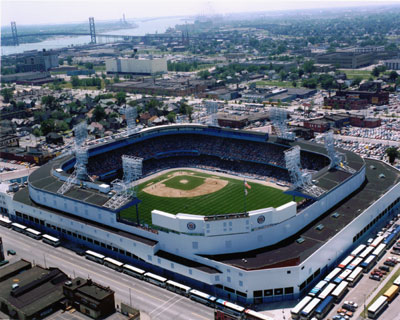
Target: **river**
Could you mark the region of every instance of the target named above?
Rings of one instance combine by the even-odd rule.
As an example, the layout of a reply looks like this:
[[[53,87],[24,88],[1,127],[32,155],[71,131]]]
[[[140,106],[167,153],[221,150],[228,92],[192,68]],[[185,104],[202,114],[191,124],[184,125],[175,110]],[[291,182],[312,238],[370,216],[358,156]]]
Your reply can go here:
[[[30,50],[55,49],[79,45],[88,44],[90,41],[90,36],[76,36],[78,37],[70,36],[63,36],[45,40],[41,42],[21,44],[18,46],[1,46],[1,55],[6,55],[24,52]],[[144,35],[150,33],[164,33],[169,27],[173,27],[178,24],[183,24],[191,19],[176,18],[172,18],[160,18],[149,20],[139,20],[134,22],[139,26],[136,28],[115,30],[102,33],[103,34],[133,35]]]

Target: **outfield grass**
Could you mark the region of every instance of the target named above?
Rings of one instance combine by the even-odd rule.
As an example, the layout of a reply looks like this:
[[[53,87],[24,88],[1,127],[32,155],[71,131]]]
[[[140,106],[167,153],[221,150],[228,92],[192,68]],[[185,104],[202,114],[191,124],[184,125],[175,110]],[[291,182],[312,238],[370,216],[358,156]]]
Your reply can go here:
[[[191,190],[196,188],[204,183],[205,178],[201,177],[197,177],[188,175],[184,175],[180,176],[176,176],[169,179],[163,182],[163,184],[167,187],[182,190]],[[182,179],[187,181],[187,183],[181,183]]]
[[[156,209],[167,212],[172,214],[183,213],[203,215],[212,215],[244,212],[245,206],[247,211],[259,209],[267,207],[278,207],[292,200],[291,196],[284,194],[281,190],[256,183],[248,182],[251,187],[246,198],[244,195],[244,185],[243,180],[221,177],[220,178],[228,181],[228,184],[220,190],[206,195],[188,198],[171,198],[155,196],[148,194],[142,190],[150,184],[166,179],[172,172],[167,173],[138,186],[138,198],[142,201],[139,205],[140,222],[151,225],[151,210]],[[136,214],[135,208],[131,207],[121,212],[121,217],[128,219],[135,220]],[[209,174],[194,172],[197,177],[210,177],[214,175]],[[178,176],[179,180],[184,176]],[[296,198],[299,202],[302,198]],[[184,170],[190,174],[191,171]]]

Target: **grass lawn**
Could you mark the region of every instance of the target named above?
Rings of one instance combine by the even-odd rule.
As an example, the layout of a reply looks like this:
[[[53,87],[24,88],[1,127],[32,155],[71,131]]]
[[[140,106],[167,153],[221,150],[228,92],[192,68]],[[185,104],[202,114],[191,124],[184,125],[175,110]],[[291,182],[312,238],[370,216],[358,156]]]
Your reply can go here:
[[[272,86],[285,87],[294,88],[294,87],[290,81],[286,81],[270,80],[261,80],[256,82],[256,85],[265,86],[263,85]],[[301,83],[298,83],[298,87],[301,87]]]
[[[155,196],[141,191],[152,182],[154,183],[166,179],[173,171],[167,173],[149,181],[147,181],[138,186],[138,198],[142,201],[139,205],[140,223],[151,224],[151,210],[158,209],[172,214],[183,213],[203,215],[212,215],[244,212],[245,204],[247,211],[259,209],[267,207],[278,207],[292,200],[291,196],[284,194],[281,190],[256,183],[248,182],[251,187],[245,199],[243,180],[221,177],[220,178],[228,181],[227,185],[218,191],[205,195],[188,198],[172,198]],[[129,219],[135,220],[136,214],[135,208],[131,207],[121,212],[121,217]],[[195,172],[196,177],[204,178],[214,176],[210,174]],[[170,182],[176,185],[185,176],[177,176],[176,182],[172,177]],[[188,174],[189,178],[192,171],[185,170]],[[299,202],[302,198],[296,198]]]
[[[376,78],[371,75],[371,71],[366,70],[350,69],[340,69],[341,72],[345,73],[348,79],[353,79],[359,77],[363,79],[367,80],[371,77],[374,78]]]
[[[204,183],[205,178],[200,177],[196,177],[188,175],[184,175],[180,176],[176,176],[163,182],[163,184],[167,187],[168,187],[181,190],[191,190],[196,188]],[[186,179],[186,183],[180,182]]]

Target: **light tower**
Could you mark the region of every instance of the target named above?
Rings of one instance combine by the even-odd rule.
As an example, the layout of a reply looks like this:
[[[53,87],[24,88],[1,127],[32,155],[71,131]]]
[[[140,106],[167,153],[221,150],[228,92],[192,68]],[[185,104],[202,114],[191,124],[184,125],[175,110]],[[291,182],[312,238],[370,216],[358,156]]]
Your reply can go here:
[[[137,108],[135,107],[127,106],[124,110],[126,120],[127,124],[127,134],[128,136],[136,132],[137,132],[136,122],[137,116]]]
[[[130,200],[136,197],[136,186],[137,180],[141,177],[142,173],[142,163],[144,159],[127,155],[123,155],[122,160],[123,174],[124,172],[123,180],[117,179],[112,182],[112,189],[115,193],[113,197],[108,200],[103,206],[110,209],[115,210],[119,208]]]
[[[59,189],[57,192],[60,194],[65,194],[71,188],[73,184],[77,184],[83,180],[88,180],[87,170],[86,166],[88,162],[88,153],[87,149],[83,145],[87,137],[87,125],[86,120],[77,125],[74,129],[74,133],[75,137],[74,142],[75,164],[73,172]]]
[[[210,125],[214,126],[218,126],[217,118],[218,108],[218,103],[214,101],[207,101],[206,104],[207,113],[208,117],[207,124]]]
[[[276,132],[276,135],[280,138],[287,140],[293,141],[295,136],[294,133],[288,131],[287,128],[287,110],[283,108],[272,107],[269,109],[269,113],[270,121],[272,122]]]
[[[344,154],[339,153],[335,149],[334,144],[334,140],[333,131],[328,131],[328,132],[324,134],[324,142],[328,155],[331,160],[330,167],[329,166],[330,169],[334,168],[338,168],[342,170],[346,171],[352,174],[356,172],[356,170],[350,167],[345,163],[345,159]]]
[[[325,147],[327,151],[328,155],[331,160],[330,168],[333,168],[338,166],[341,162],[341,158],[340,156],[336,151],[334,146],[334,142],[333,131],[329,131],[324,134],[324,141]]]
[[[295,188],[302,189],[307,193],[313,196],[317,197],[326,192],[321,188],[317,186],[312,183],[312,178],[311,174],[307,172],[303,172],[301,169],[300,156],[300,146],[295,146],[285,151],[284,150],[284,155],[286,164],[286,168],[288,169],[292,182]]]

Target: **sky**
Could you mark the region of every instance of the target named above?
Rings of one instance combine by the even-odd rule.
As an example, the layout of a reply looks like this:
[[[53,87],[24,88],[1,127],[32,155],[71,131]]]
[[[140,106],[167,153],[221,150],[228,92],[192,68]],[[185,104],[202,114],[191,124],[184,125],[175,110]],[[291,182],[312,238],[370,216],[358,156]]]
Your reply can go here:
[[[371,0],[322,0],[316,1],[290,0],[177,0],[61,0],[1,0],[1,26],[9,26],[11,21],[15,21],[19,25],[61,24],[87,21],[88,17],[92,16],[97,20],[111,20],[120,19],[125,12],[126,19],[138,19],[146,17],[185,16],[190,16],[244,12],[271,11],[289,9],[299,9],[336,7],[359,6],[389,3],[400,4],[400,0],[385,1]]]

